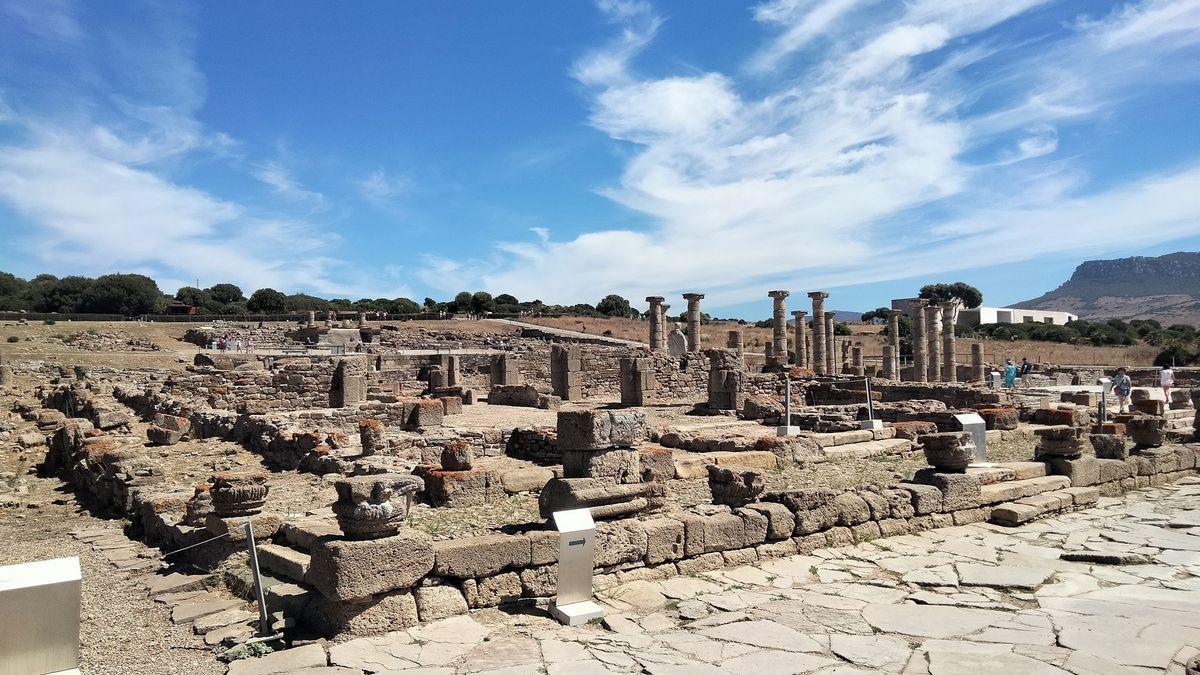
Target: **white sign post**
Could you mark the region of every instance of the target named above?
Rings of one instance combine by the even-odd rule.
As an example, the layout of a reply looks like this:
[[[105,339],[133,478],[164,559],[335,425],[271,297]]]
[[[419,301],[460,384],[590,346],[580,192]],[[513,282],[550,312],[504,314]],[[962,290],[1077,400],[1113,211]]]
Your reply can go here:
[[[557,591],[556,598],[550,609],[551,615],[562,623],[569,626],[579,625],[604,616],[604,609],[592,600],[592,584],[595,538],[595,525],[588,508],[554,512],[553,519],[560,534]]]
[[[1111,378],[1105,377],[1100,377],[1098,383],[1101,387],[1101,397],[1099,405],[1099,422],[1103,424],[1108,422],[1108,412],[1107,407],[1108,401],[1108,397],[1112,392],[1113,386]]]
[[[81,596],[81,572],[78,557],[69,557],[0,567],[0,675],[25,675],[29,673],[78,673]]]

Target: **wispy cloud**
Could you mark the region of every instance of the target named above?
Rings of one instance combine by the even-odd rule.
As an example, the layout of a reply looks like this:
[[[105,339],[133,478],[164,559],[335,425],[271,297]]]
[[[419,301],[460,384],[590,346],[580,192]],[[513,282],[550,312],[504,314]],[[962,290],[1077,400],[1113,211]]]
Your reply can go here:
[[[412,187],[411,181],[405,176],[394,176],[381,169],[377,169],[357,183],[361,194],[370,201],[378,203],[388,203],[405,193]]]
[[[304,188],[300,182],[294,178],[290,170],[277,162],[266,162],[254,165],[252,175],[258,180],[270,187],[277,194],[288,200],[307,203],[316,208],[324,208],[326,201],[323,194]]]
[[[642,76],[634,67],[642,51],[666,25],[646,4],[621,12],[601,4],[617,36],[577,62],[571,74],[591,91],[591,125],[634,150],[618,181],[600,192],[645,217],[643,228],[593,231],[571,238],[497,243],[496,259],[456,271],[479,269],[478,283],[490,290],[543,295],[560,302],[588,299],[604,288],[630,296],[707,289],[713,307],[759,297],[769,285],[796,288],[912,277],[1075,249],[1109,250],[1200,234],[1200,202],[1176,192],[1197,176],[1200,157],[1180,166],[1141,167],[1124,186],[1093,187],[1085,164],[1059,154],[1061,129],[1110,116],[1132,97],[1153,94],[1161,73],[1196,79],[1198,0],[1144,0],[1107,15],[1080,18],[1030,42],[1029,33],[1008,29],[1047,0],[916,0],[901,4],[828,0],[779,0],[758,5],[752,17],[775,30],[749,57],[751,83],[734,71]],[[1048,228],[1060,218],[1071,224]]]

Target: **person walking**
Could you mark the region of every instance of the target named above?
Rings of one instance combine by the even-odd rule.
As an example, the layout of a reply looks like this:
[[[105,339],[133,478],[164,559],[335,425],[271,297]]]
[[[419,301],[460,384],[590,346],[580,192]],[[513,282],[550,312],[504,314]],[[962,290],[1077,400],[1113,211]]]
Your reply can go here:
[[[1006,364],[1004,372],[1004,387],[1010,390],[1014,388],[1015,381],[1017,377],[1018,371],[1012,359],[1011,358],[1006,360]]]
[[[1129,401],[1131,393],[1132,384],[1125,367],[1120,367],[1112,380],[1113,390],[1117,397],[1118,407],[1118,413],[1124,413],[1128,412]]]
[[[1173,371],[1169,365],[1160,371],[1160,385],[1164,394],[1164,409],[1170,407],[1170,391],[1173,387],[1174,381]]]
[[[1029,383],[1030,377],[1033,371],[1033,364],[1028,361],[1027,357],[1023,357],[1019,369],[1019,373],[1023,390],[1024,388],[1029,388]]]

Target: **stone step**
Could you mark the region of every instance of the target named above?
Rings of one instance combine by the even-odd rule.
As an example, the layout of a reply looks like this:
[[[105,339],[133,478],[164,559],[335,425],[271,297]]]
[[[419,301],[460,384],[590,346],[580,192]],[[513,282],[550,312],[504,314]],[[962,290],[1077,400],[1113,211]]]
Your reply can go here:
[[[1046,464],[1042,462],[1008,462],[1006,463],[994,463],[988,467],[976,466],[968,467],[967,473],[978,478],[983,485],[993,484],[1006,481],[1021,480],[1044,477],[1049,473]]]
[[[765,451],[746,451],[744,452],[718,452],[698,453],[682,452],[676,453],[673,459],[675,467],[675,479],[685,479],[706,478],[708,474],[707,465],[730,465],[773,470],[778,469],[778,460],[773,453]]]
[[[151,597],[165,593],[202,590],[207,576],[205,575],[192,575],[174,572],[164,575],[151,575],[141,580]]]
[[[822,448],[826,459],[834,461],[848,459],[864,459],[892,455],[900,455],[911,451],[915,448],[912,442],[906,439],[890,438],[886,439],[866,441]]]
[[[336,521],[331,517],[318,519],[316,518],[285,522],[280,528],[279,532],[284,538],[289,546],[300,551],[307,551],[311,549],[312,543],[320,536],[340,536],[342,533]]]
[[[244,601],[240,599],[219,597],[214,594],[212,598],[198,598],[178,604],[172,610],[171,619],[175,624],[192,622],[197,619],[244,605]]]
[[[272,571],[281,576],[299,582],[303,581],[310,565],[311,558],[309,554],[284,546],[273,544],[261,544],[257,546],[259,563],[262,568]]]
[[[823,448],[888,439],[893,439],[896,433],[894,427],[884,427],[883,429],[873,430],[857,430],[829,433],[817,433],[805,434]]]
[[[1017,499],[1013,501],[1000,504],[992,509],[989,522],[1007,526],[1017,526],[1043,516],[1055,514],[1065,510],[1095,504],[1099,497],[1099,489],[1092,487],[1070,487],[1059,490],[1054,490]]]
[[[1071,487],[1071,480],[1064,476],[1042,476],[1044,477],[1005,481],[983,485],[981,489],[981,496],[982,504],[987,505],[1018,500],[1022,498]]]

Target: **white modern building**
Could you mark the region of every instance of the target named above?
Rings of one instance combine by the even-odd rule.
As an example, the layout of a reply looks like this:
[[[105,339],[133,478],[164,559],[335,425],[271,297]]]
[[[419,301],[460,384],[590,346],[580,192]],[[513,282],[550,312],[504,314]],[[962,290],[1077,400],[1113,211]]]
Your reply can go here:
[[[1008,323],[1040,323],[1062,325],[1070,321],[1077,320],[1078,316],[1067,312],[1043,310],[994,307],[981,307],[973,309],[959,308],[956,324],[975,326],[983,324]],[[910,315],[913,304],[917,301],[916,297],[891,300],[891,308]]]

